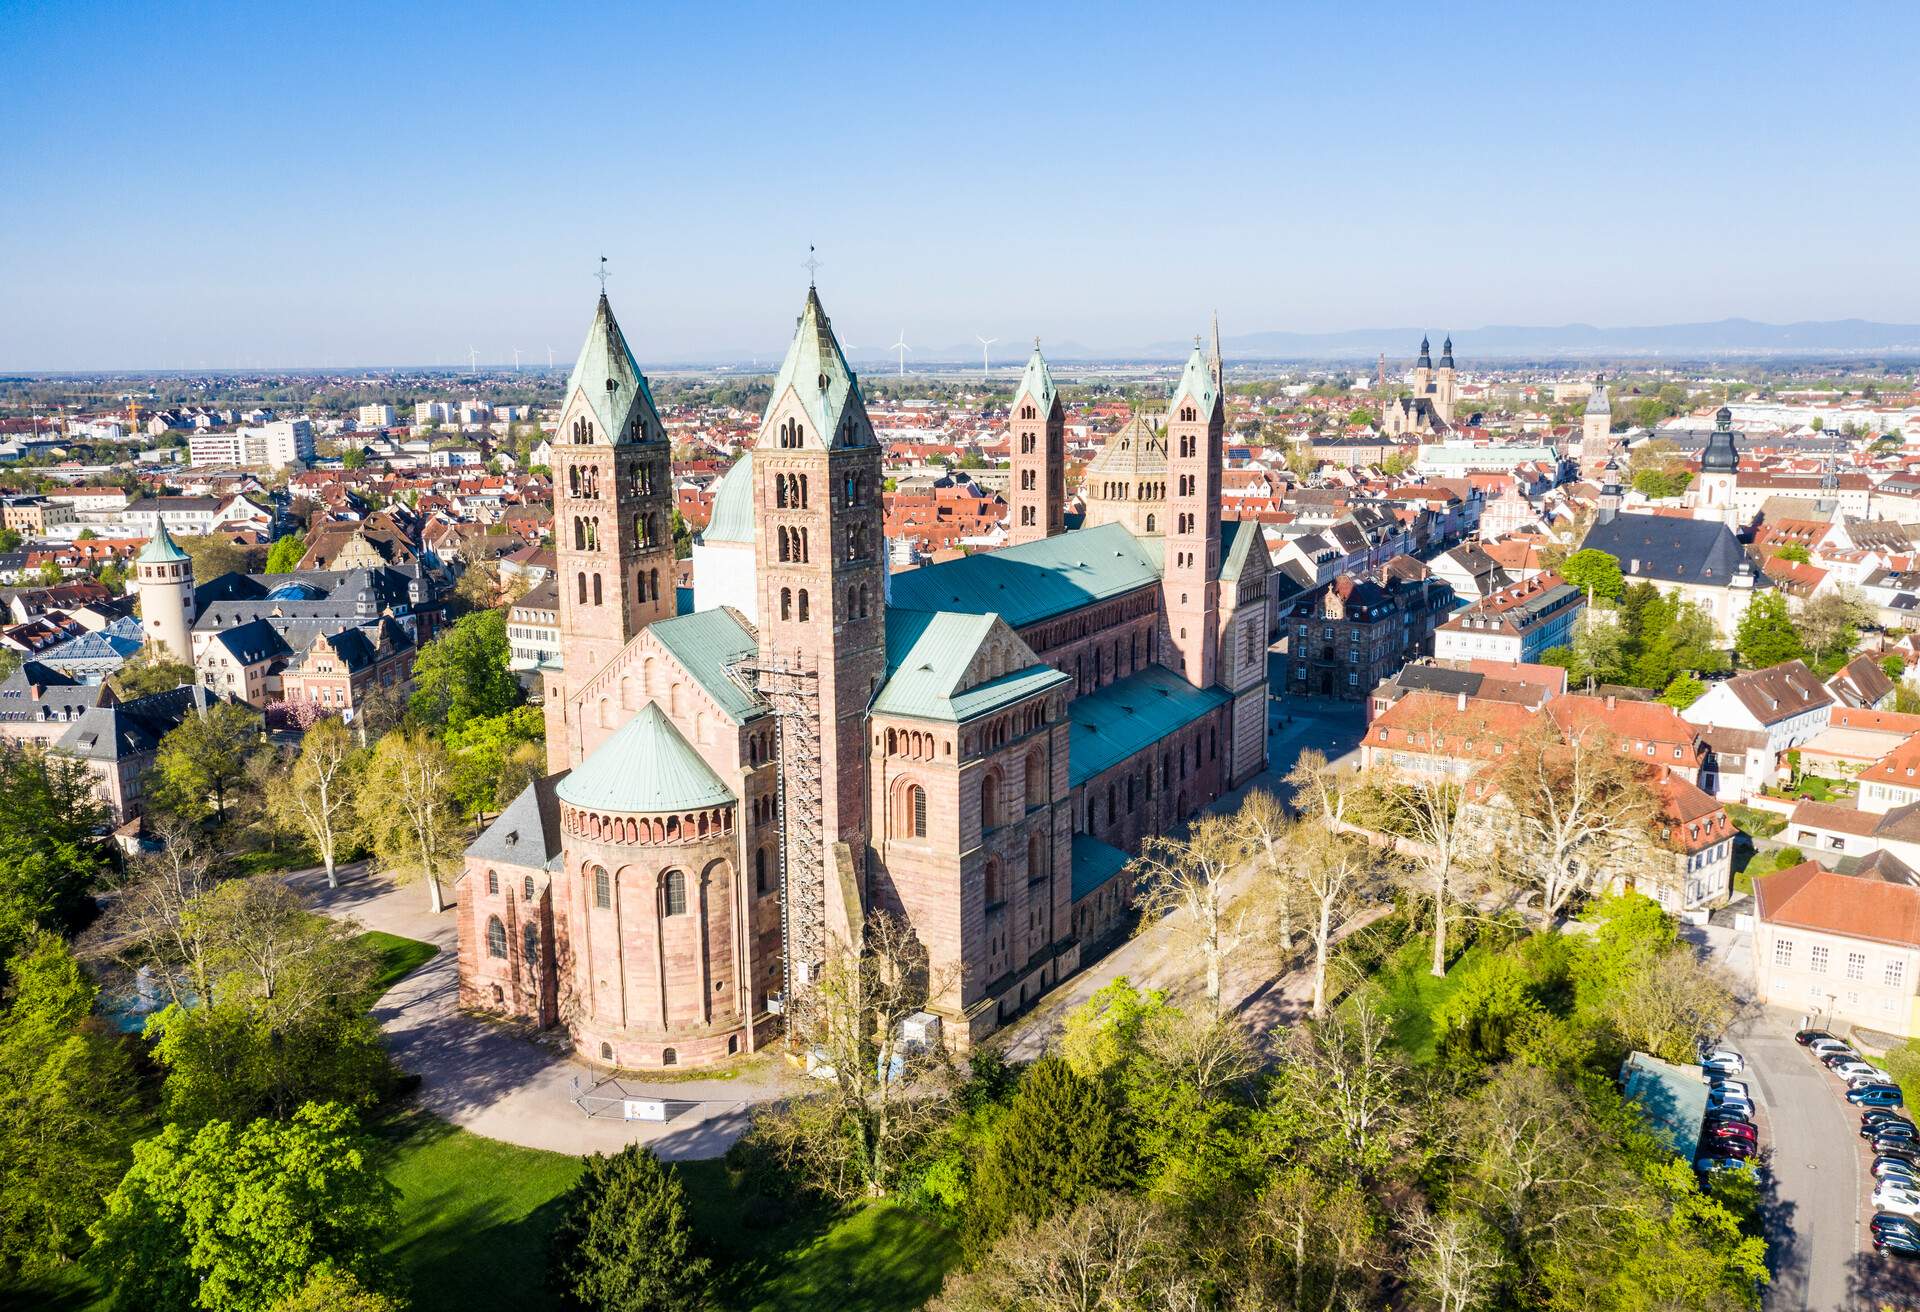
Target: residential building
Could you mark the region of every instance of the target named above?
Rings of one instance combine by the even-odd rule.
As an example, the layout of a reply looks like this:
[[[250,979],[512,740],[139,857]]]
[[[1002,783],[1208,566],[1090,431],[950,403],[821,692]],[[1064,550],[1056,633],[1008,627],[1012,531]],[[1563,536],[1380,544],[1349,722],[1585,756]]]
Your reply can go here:
[[[1916,984],[1920,982],[1920,890],[1909,879],[1897,882],[1871,875],[1844,875],[1809,861],[1755,880],[1756,916],[1753,951],[1755,995],[1760,1002],[1798,1012],[1811,1024],[1839,1030],[1856,1025],[1907,1038],[1920,1033],[1920,1008],[1916,1008]]]
[[[313,423],[305,419],[275,421],[256,427],[243,427],[222,431],[196,431],[189,440],[189,463],[192,468],[266,468],[275,470],[310,463],[314,456]]]
[[[1576,620],[1586,604],[1584,594],[1562,580],[1557,573],[1547,572],[1489,594],[1450,618],[1434,632],[1434,655],[1441,660],[1486,659],[1531,664],[1549,649],[1570,645]]]
[[[1683,718],[1696,725],[1743,730],[1764,735],[1766,748],[1775,759],[1776,774],[1786,753],[1815,738],[1829,723],[1835,700],[1802,662],[1795,660],[1761,670],[1747,672],[1710,685],[1707,692],[1680,713]]]
[[[520,672],[559,662],[561,656],[561,637],[558,621],[557,583],[550,578],[537,584],[509,609],[508,634],[510,649],[510,668]]]
[[[1369,579],[1344,575],[1335,578],[1327,587],[1296,602],[1283,611],[1280,621],[1286,689],[1297,694],[1357,700],[1368,696],[1377,684],[1391,677],[1409,660],[1433,653],[1434,631],[1452,603],[1452,590],[1430,577]]]

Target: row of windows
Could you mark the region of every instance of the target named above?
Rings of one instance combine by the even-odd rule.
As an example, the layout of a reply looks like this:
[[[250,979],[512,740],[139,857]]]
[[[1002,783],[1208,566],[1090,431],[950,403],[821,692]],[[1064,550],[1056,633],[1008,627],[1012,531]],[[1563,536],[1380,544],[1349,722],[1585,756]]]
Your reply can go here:
[[[1902,987],[1905,982],[1905,962],[1903,958],[1889,956],[1882,964],[1881,983],[1888,987]],[[1798,945],[1793,940],[1779,936],[1774,943],[1773,965],[1777,968],[1793,968]],[[1823,944],[1809,944],[1807,971],[1820,975],[1830,973],[1830,948]],[[1866,953],[1850,951],[1845,954],[1844,973],[1847,980],[1863,981],[1867,976],[1868,958]]]
[[[686,878],[684,872],[675,869],[664,872],[659,881],[659,905],[662,916],[672,917],[687,914]],[[612,905],[612,880],[608,871],[597,866],[592,869],[594,905],[601,909],[610,909]]]
[[[488,955],[494,958],[505,959],[508,955],[507,934],[503,923],[498,916],[489,917],[486,933]],[[523,926],[523,959],[528,966],[539,964],[539,935],[535,924],[529,923]]]

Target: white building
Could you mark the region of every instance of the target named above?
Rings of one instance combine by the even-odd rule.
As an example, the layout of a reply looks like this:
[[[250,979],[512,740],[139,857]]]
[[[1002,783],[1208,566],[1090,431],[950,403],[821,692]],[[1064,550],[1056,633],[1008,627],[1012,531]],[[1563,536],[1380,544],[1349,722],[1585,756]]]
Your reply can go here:
[[[395,407],[385,404],[370,404],[359,407],[357,425],[362,431],[387,429],[397,424],[397,413]]]
[[[1812,739],[1829,725],[1834,698],[1802,662],[1795,660],[1712,684],[1705,694],[1681,712],[1682,718],[1693,724],[1748,731],[1765,736],[1767,750],[1777,758]]]
[[[1915,984],[1920,983],[1920,887],[1872,874],[1842,875],[1808,862],[1755,880],[1757,912],[1753,952],[1756,999],[1802,1013],[1813,1023],[1835,1030],[1850,1024],[1908,1037],[1920,1032]]]
[[[194,468],[229,468],[264,467],[275,470],[309,463],[314,457],[314,435],[311,421],[304,419],[276,421],[256,427],[244,427],[222,432],[195,432],[189,441],[190,465]]]
[[[417,402],[414,408],[414,426],[423,427],[432,424],[448,424],[455,421],[457,412],[451,403],[435,401]]]

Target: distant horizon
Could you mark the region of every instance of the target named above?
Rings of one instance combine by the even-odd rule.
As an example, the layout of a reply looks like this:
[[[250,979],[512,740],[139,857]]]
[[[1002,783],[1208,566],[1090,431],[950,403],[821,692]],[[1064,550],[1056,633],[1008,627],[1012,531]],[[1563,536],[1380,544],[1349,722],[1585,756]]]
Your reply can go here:
[[[1189,337],[1218,309],[1224,332],[1328,335],[1404,323],[1462,334],[1468,325],[1841,321],[1906,322],[1920,305],[1920,269],[1901,252],[1898,215],[1920,211],[1920,177],[1898,167],[1906,122],[1810,96],[1777,111],[1745,89],[1798,86],[1822,69],[1871,69],[1920,42],[1920,9],[1839,2],[1818,16],[1735,21],[1716,6],[1672,7],[1628,74],[1621,43],[1597,49],[1590,12],[1481,0],[1434,8],[1237,5],[1108,13],[990,3],[967,12],[743,5],[539,10],[482,0],[451,14],[434,6],[132,8],[22,1],[0,7],[0,43],[17,52],[14,100],[60,111],[14,116],[3,144],[10,203],[0,215],[0,369],[24,372],[352,367],[346,362],[571,356],[588,321],[600,257],[641,360],[746,360],[782,351],[815,250],[823,295],[845,342],[873,355],[901,334],[939,354],[985,336],[1011,351],[1034,336],[1107,358]],[[143,87],[156,66],[173,74],[145,95],[75,94],[74,68],[98,88]]]

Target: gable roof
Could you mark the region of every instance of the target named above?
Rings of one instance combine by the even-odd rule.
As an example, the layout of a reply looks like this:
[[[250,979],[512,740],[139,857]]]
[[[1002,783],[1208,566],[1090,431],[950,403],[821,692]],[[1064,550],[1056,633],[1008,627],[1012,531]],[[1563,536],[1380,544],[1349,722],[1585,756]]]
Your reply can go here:
[[[1723,686],[1762,724],[1775,724],[1832,702],[1834,698],[1801,661],[1793,660],[1760,670],[1745,672],[1726,681]]]
[[[562,853],[556,789],[568,774],[563,771],[529,784],[513,802],[465,849],[468,857],[533,868],[546,868],[558,862]]]
[[[932,612],[889,607],[886,613],[887,677],[871,709],[878,713],[957,722],[972,718],[1070,680],[1068,674],[1041,663],[1020,643],[1020,649],[1031,662],[1022,668],[968,686],[966,679],[977,651],[1004,621],[992,613]],[[1018,637],[1008,632],[1007,639],[1019,644]]]
[[[1827,688],[1837,700],[1845,705],[1868,708],[1893,695],[1896,685],[1873,657],[1863,655],[1843,666],[1827,683]]]
[[[1826,871],[1815,862],[1809,861],[1754,880],[1759,917],[1763,922],[1908,947],[1920,947],[1920,888],[1876,879],[1854,877]]]
[[[1746,559],[1735,536],[1723,523],[1645,514],[1621,513],[1606,521],[1596,521],[1589,529],[1581,547],[1601,550],[1617,558],[1628,583],[1644,579],[1704,586],[1727,586]]]
[[[558,786],[557,797],[571,805],[628,813],[668,813],[702,809],[732,802],[735,797],[655,703],[650,700],[620,729],[585,758]]]
[[[1123,525],[1113,523],[1059,534],[991,552],[979,553],[893,575],[891,605],[908,609],[998,614],[1016,630],[1047,618],[1159,582],[1160,572],[1137,538]]]
[[[577,389],[583,392],[608,444],[627,441],[634,418],[649,420],[643,431],[650,434],[662,434],[657,411],[646,380],[619,327],[604,289],[597,303],[594,318],[562,397],[569,402]]]
[[[758,650],[757,637],[739,613],[723,606],[654,622],[648,630],[736,724],[767,711],[766,703],[757,695],[742,687],[729,673],[729,667]]]
[[[1165,667],[1151,666],[1070,702],[1069,787],[1074,787],[1147,748],[1228,700],[1230,695],[1216,687],[1197,689]]]

